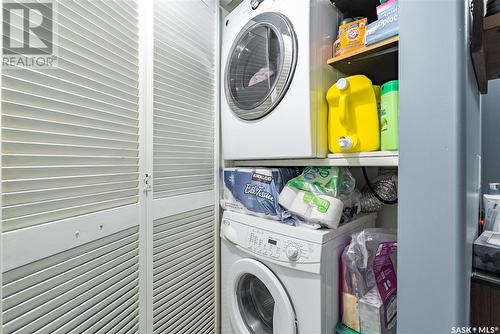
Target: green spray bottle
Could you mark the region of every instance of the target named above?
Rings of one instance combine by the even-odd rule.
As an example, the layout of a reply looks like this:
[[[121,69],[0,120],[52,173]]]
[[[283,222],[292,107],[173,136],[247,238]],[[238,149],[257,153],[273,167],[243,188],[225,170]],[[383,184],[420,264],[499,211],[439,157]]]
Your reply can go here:
[[[396,151],[399,149],[398,136],[398,118],[399,96],[399,85],[398,80],[393,80],[382,85],[381,90],[380,126],[381,140],[381,150],[386,151]]]

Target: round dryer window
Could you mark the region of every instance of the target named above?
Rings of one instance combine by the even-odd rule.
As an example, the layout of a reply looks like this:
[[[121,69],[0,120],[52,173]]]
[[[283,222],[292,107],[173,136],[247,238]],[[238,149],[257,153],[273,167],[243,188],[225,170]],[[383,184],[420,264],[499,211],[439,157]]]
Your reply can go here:
[[[269,12],[257,15],[244,27],[236,39],[231,49],[226,66],[225,86],[226,98],[230,107],[237,117],[246,120],[255,120],[263,117],[272,111],[284,96],[292,79],[296,64],[297,50],[297,41],[291,24],[287,18],[281,14]]]

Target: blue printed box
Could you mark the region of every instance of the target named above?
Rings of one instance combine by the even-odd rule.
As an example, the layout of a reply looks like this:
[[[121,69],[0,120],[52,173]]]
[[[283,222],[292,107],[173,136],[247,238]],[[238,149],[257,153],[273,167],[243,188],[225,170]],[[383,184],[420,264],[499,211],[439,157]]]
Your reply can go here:
[[[391,0],[377,7],[378,20],[368,25],[366,29],[365,41],[365,45],[371,45],[384,40],[391,37],[399,34],[399,4],[397,0]]]

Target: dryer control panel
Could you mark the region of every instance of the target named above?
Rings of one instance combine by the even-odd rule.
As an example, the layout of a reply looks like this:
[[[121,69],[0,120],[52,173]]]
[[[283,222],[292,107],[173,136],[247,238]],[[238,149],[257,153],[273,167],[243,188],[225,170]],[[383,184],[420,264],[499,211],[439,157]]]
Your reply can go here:
[[[228,240],[249,252],[278,262],[294,264],[318,264],[321,259],[321,245],[285,235],[250,226],[230,220],[224,219],[222,223],[222,234]]]

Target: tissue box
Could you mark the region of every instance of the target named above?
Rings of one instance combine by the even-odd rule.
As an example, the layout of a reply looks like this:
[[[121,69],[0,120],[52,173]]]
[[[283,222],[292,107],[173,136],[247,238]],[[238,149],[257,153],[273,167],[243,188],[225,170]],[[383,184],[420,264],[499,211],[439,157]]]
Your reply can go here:
[[[224,185],[223,196],[221,203],[222,208],[233,211],[286,222],[290,215],[279,205],[279,194],[288,180],[298,175],[298,171],[294,168],[226,168],[223,172]]]
[[[383,305],[379,295],[377,287],[371,289],[367,294],[360,299],[358,304],[359,310],[361,332],[365,334],[380,334],[385,333],[382,326],[384,317]]]
[[[474,243],[473,248],[473,262],[475,268],[496,274],[500,274],[500,233],[489,231],[484,231]]]
[[[385,327],[385,308],[378,291],[377,287],[376,286],[360,299],[358,304],[359,310],[361,333],[366,334],[390,334],[395,333],[396,326],[395,325],[395,320],[389,325],[391,325],[390,329]]]

